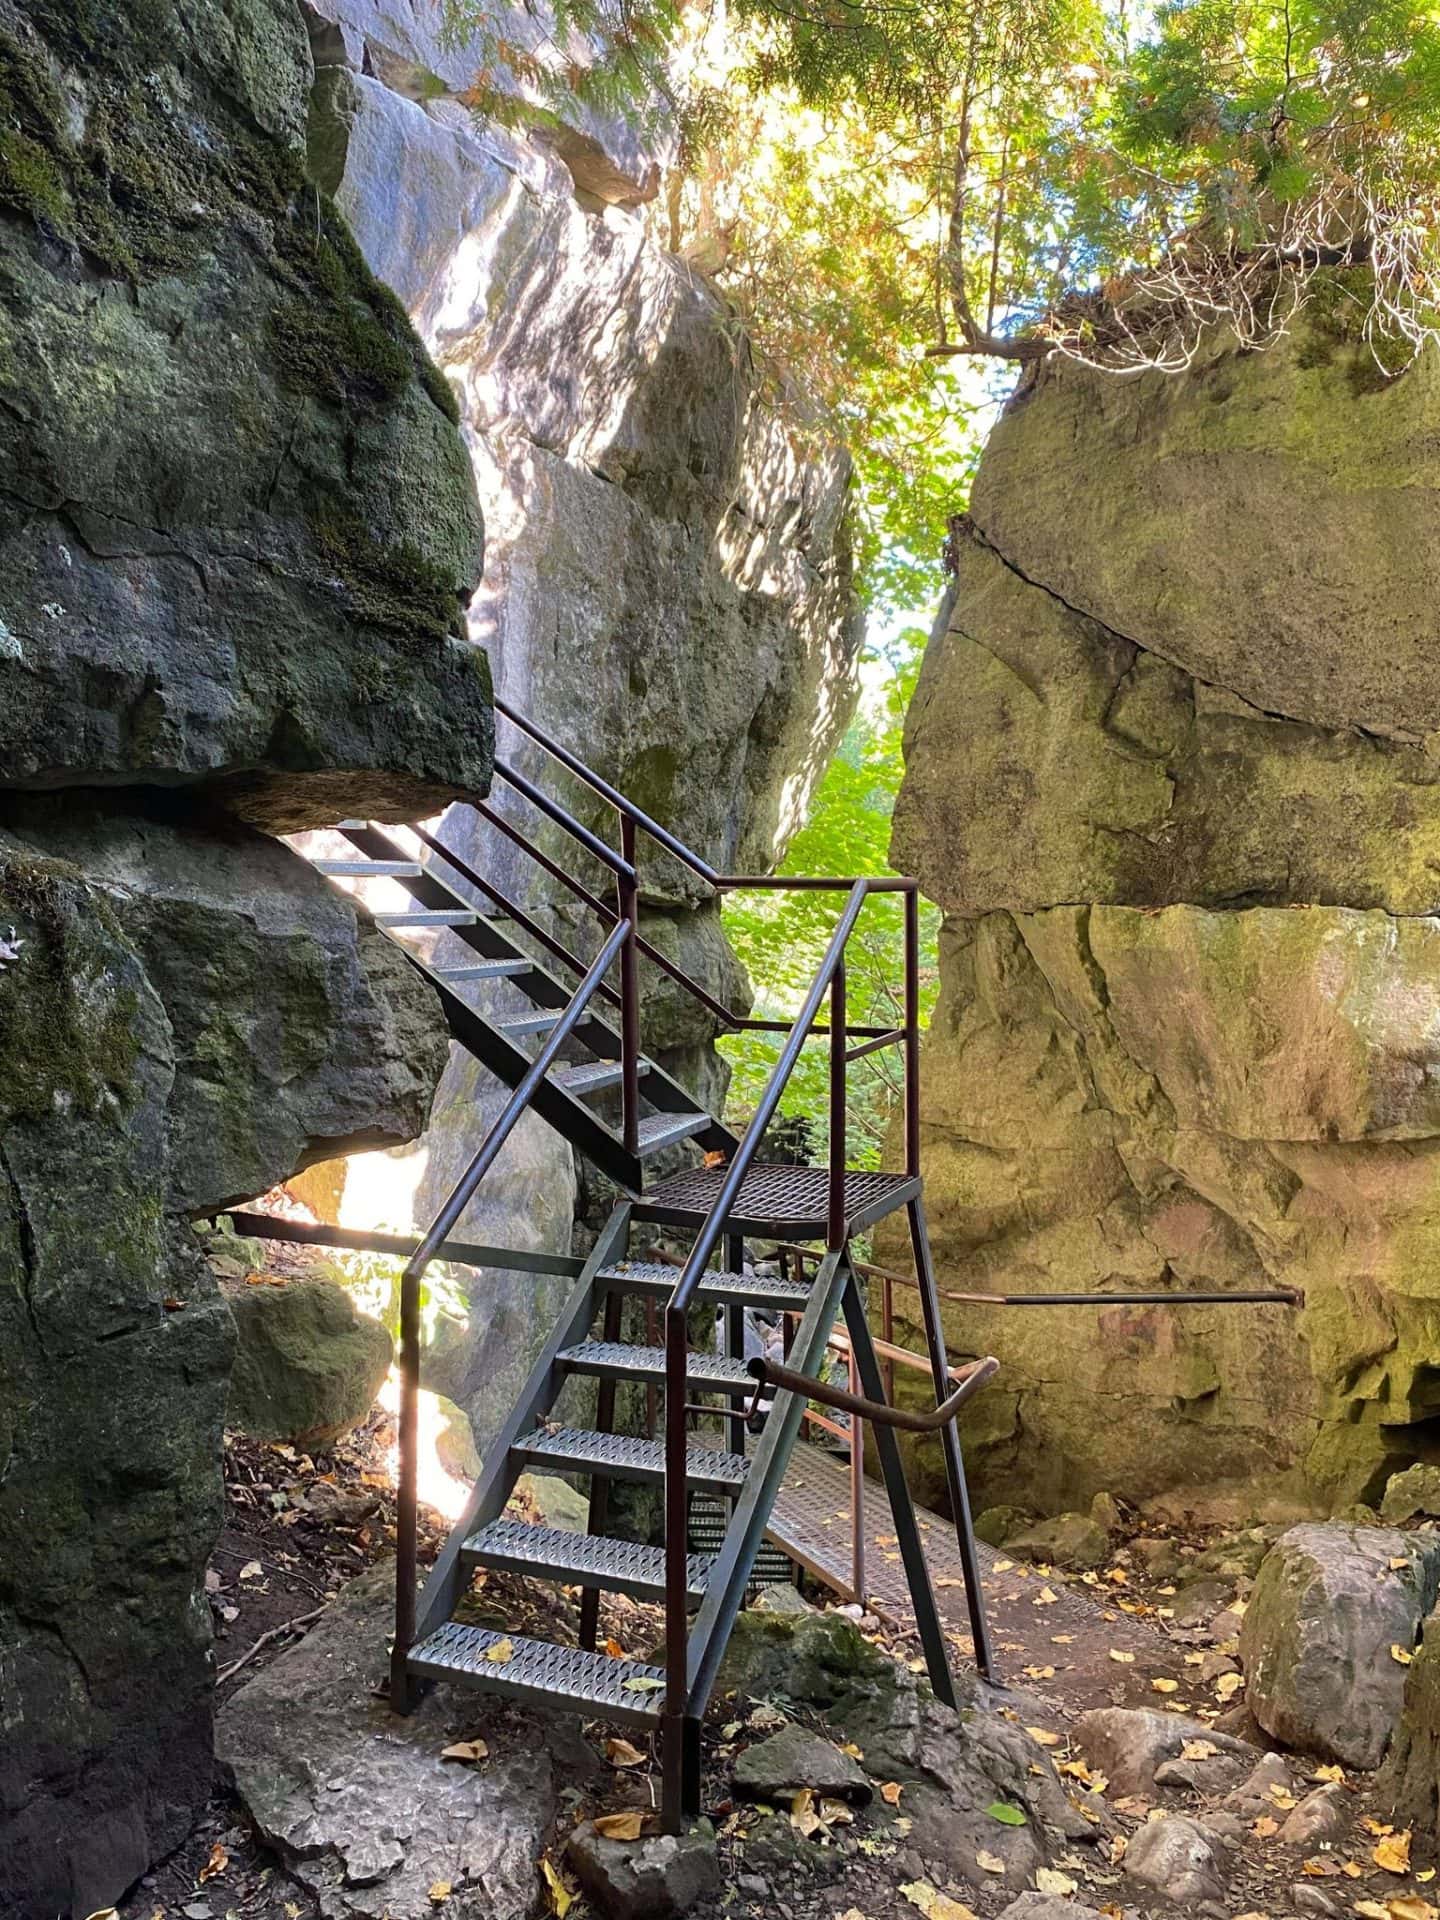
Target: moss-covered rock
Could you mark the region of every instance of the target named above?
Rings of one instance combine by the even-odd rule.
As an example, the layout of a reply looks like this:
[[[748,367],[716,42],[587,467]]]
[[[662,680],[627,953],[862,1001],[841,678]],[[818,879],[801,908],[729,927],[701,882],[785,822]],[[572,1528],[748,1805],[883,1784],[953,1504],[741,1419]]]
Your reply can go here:
[[[480,513],[451,395],[393,295],[370,274],[342,218],[304,177],[304,135],[311,62],[303,21],[288,0],[207,1],[184,14],[140,0],[107,8],[0,3],[0,305],[0,380],[8,493],[0,496],[0,785],[43,787],[128,781],[204,785],[271,830],[321,824],[355,812],[408,818],[489,783],[490,686],[483,657],[463,638],[462,612],[480,568]]]
[[[257,1284],[244,1280],[226,1289],[237,1332],[237,1346],[225,1424],[258,1438],[311,1446],[328,1444],[367,1417],[393,1358],[390,1333],[378,1322],[359,1311],[349,1293],[333,1279],[308,1275]]]

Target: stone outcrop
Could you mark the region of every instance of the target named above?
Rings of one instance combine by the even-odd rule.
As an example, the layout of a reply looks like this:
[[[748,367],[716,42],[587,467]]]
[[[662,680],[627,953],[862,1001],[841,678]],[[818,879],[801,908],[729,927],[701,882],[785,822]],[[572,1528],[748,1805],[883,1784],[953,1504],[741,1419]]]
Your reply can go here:
[[[392,1361],[392,1340],[385,1326],[358,1309],[348,1291],[336,1280],[317,1274],[288,1277],[260,1276],[223,1288],[236,1326],[236,1352],[226,1413],[227,1426],[264,1440],[286,1442],[309,1448],[325,1445],[353,1428],[368,1415]]]
[[[404,819],[487,785],[491,734],[486,662],[463,638],[463,606],[480,568],[481,522],[450,395],[393,298],[370,274],[343,221],[306,186],[303,162],[311,59],[294,0],[249,0],[240,10],[207,2],[184,18],[159,7],[28,13],[10,0],[0,13],[6,127],[1,199],[9,217],[0,282],[6,318],[0,374],[5,462],[0,514],[0,785],[148,784],[216,787],[258,824],[277,830],[324,824],[353,811]]]
[[[1255,356],[1216,336],[1188,373],[1119,382],[1058,359],[1027,379],[994,431],[954,543],[957,577],[930,643],[909,721],[893,855],[943,907],[942,990],[925,1054],[924,1147],[929,1213],[943,1274],[980,1291],[1303,1289],[1305,1307],[1123,1308],[956,1313],[952,1341],[1002,1359],[1001,1378],[975,1405],[967,1433],[979,1494],[1055,1512],[1104,1490],[1172,1505],[1287,1516],[1379,1497],[1390,1473],[1429,1453],[1439,1406],[1433,1369],[1437,1046],[1432,1006],[1440,973],[1440,790],[1427,560],[1440,538],[1440,496],[1424,455],[1440,422],[1440,364],[1430,355],[1393,382],[1371,380],[1356,349],[1328,333],[1323,301],[1292,342]]]
[[[186,1832],[209,1787],[211,1655],[202,1571],[221,1513],[220,1444],[235,1330],[189,1222],[338,1151],[410,1140],[421,1128],[447,1046],[439,1009],[418,975],[291,851],[259,830],[327,824],[356,811],[406,819],[485,789],[492,761],[488,672],[462,621],[480,561],[481,520],[449,388],[303,168],[313,59],[292,0],[57,7],[0,0],[0,399],[0,1303],[0,1910],[25,1920],[102,1911]]]
[[[846,522],[850,462],[790,382],[762,370],[720,296],[660,241],[646,215],[645,180],[666,154],[647,136],[583,113],[570,128],[502,126],[464,105],[480,56],[439,36],[435,15],[361,0],[309,0],[318,77],[310,128],[312,162],[349,220],[371,267],[404,303],[458,397],[487,528],[486,575],[471,607],[471,633],[491,654],[498,691],[723,871],[764,869],[774,861],[850,712],[860,631]],[[434,1384],[466,1405],[482,1447],[503,1416],[504,1382],[521,1378],[564,1293],[565,1281],[455,1269],[448,1278],[469,1311],[442,1326],[428,1364]],[[488,1243],[568,1251],[574,1214],[590,1220],[609,1206],[565,1144],[542,1125],[520,1131],[460,1231]],[[726,1004],[745,1007],[749,993],[700,881],[642,841],[645,935]],[[438,1098],[409,1217],[387,1220],[399,1229],[428,1223],[497,1108],[496,1084],[457,1049]],[[574,953],[594,953],[596,923],[527,858],[462,807],[439,830],[456,851],[551,923]],[[641,963],[645,1047],[718,1107],[727,1076],[712,1046],[716,1023],[650,964]],[[502,753],[614,843],[614,813],[505,724]],[[611,883],[533,809],[497,785],[495,802],[559,861],[609,897]],[[331,1203],[358,1225],[364,1193]],[[503,1004],[504,988],[480,993],[479,1004]]]

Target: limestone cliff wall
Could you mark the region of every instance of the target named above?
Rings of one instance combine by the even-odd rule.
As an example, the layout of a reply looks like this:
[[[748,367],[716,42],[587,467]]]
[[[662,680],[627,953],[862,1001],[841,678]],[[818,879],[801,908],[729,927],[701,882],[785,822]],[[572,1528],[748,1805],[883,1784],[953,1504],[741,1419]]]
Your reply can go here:
[[[1004,1373],[976,1410],[970,1440],[981,1494],[1057,1508],[1102,1489],[1182,1505],[1324,1506],[1373,1497],[1392,1469],[1440,1448],[1436,1288],[1440,1159],[1440,761],[1435,754],[1440,672],[1431,584],[1440,554],[1440,364],[1431,356],[1389,384],[1319,322],[1270,354],[1245,356],[1217,337],[1187,375],[1114,382],[1056,359],[1017,394],[981,460],[954,590],[932,637],[909,723],[894,852],[946,911],[941,1000],[925,1053],[925,1172],[943,1272],[953,1284],[999,1290],[1301,1286],[1306,1308],[969,1310],[950,1327],[959,1344],[1000,1355]]]
[[[202,1577],[221,1511],[220,1451],[234,1328],[189,1223],[340,1149],[405,1142],[421,1130],[448,1048],[435,997],[377,930],[268,830],[324,825],[357,811],[406,820],[487,788],[493,754],[489,678],[463,620],[480,562],[482,522],[451,396],[404,315],[304,175],[312,56],[294,0],[60,6],[0,0],[0,1163],[0,1912],[24,1920],[103,1911],[187,1832],[210,1783],[210,1615]]]
[[[488,532],[484,579],[471,607],[471,631],[492,659],[496,689],[723,870],[766,868],[781,848],[851,710],[860,630],[847,540],[848,456],[819,427],[794,383],[763,371],[722,300],[690,267],[660,246],[643,211],[664,153],[617,123],[516,131],[478,118],[462,102],[478,56],[439,40],[433,8],[355,0],[309,0],[318,77],[310,128],[312,163],[334,192],[374,270],[401,298],[457,395]],[[483,1445],[553,1312],[558,1288],[526,1276],[453,1274],[469,1298],[468,1325],[444,1327],[428,1364],[435,1384],[467,1405]],[[579,1193],[571,1150],[537,1121],[521,1127],[465,1222],[473,1236],[504,1245],[567,1247],[574,1212],[607,1204]],[[649,936],[732,1003],[747,995],[711,904],[676,863],[643,855]],[[424,1146],[412,1218],[427,1223],[497,1108],[497,1086],[457,1049]],[[560,916],[575,951],[594,952],[595,930],[525,857],[458,808],[441,828],[449,843],[543,914]],[[643,1040],[671,1068],[721,1099],[724,1081],[710,1026],[647,965]],[[614,815],[502,723],[502,751],[613,841]],[[522,801],[514,819],[593,886],[605,883]]]

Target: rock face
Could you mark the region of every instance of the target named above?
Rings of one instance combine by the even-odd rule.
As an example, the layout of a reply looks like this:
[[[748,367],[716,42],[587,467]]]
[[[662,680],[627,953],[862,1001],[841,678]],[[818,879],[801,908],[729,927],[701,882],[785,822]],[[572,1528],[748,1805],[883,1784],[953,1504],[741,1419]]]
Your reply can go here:
[[[471,633],[491,653],[499,692],[723,871],[763,869],[775,859],[852,707],[859,631],[846,522],[850,462],[788,384],[777,403],[719,297],[657,234],[645,211],[650,153],[625,129],[591,120],[523,135],[464,106],[480,55],[439,37],[438,14],[358,0],[310,0],[318,82],[310,132],[312,161],[352,225],[369,265],[403,302],[458,396],[487,527],[486,575],[472,606]],[[468,1304],[426,1360],[433,1383],[467,1407],[482,1449],[503,1415],[504,1383],[522,1377],[568,1283],[526,1275],[452,1270],[449,1282]],[[486,1242],[568,1252],[572,1220],[609,1207],[562,1142],[540,1125],[517,1137],[461,1229]],[[744,1008],[749,995],[701,882],[643,841],[644,934],[726,1004]],[[405,1228],[428,1223],[497,1105],[494,1084],[458,1051],[442,1086]],[[540,869],[462,808],[440,830],[447,844],[550,922],[577,954],[595,952],[597,928]],[[715,1021],[643,961],[643,1042],[666,1067],[718,1104],[726,1075],[712,1047]],[[612,810],[505,725],[502,753],[614,842]],[[609,897],[610,883],[534,811],[499,785],[494,802],[556,859]],[[354,1225],[365,1198],[340,1202]]]
[[[399,1720],[373,1692],[385,1673],[387,1636],[393,1624],[393,1573],[381,1567],[354,1580],[309,1635],[233,1696],[216,1723],[216,1750],[254,1824],[330,1920],[423,1920],[435,1909],[428,1889],[443,1882],[455,1887],[445,1906],[459,1920],[515,1920],[534,1911],[541,1853],[556,1810],[555,1762],[562,1761],[572,1781],[587,1763],[584,1743],[561,1728],[525,1722],[498,1705],[442,1686],[429,1693],[414,1716]],[[441,1749],[459,1740],[480,1741],[490,1749],[483,1766],[443,1761]]]
[[[447,1045],[437,1006],[414,972],[293,853],[257,830],[323,824],[358,811],[409,818],[486,787],[492,758],[485,659],[463,636],[463,608],[479,567],[481,521],[450,394],[394,300],[370,275],[342,221],[303,175],[312,55],[292,0],[58,7],[0,0],[0,411],[5,459],[0,489],[0,1728],[0,1911],[27,1920],[102,1911],[184,1834],[209,1788],[211,1660],[202,1570],[220,1513],[219,1452],[235,1331],[188,1222],[348,1147],[404,1142],[420,1131]]]
[[[1304,1525],[1287,1532],[1265,1558],[1244,1618],[1240,1639],[1250,1711],[1263,1729],[1285,1745],[1366,1770],[1379,1766],[1400,1713],[1406,1668],[1392,1656],[1392,1647],[1409,1654],[1440,1587],[1440,1545],[1428,1536],[1406,1535],[1392,1529]]]
[[[1389,1474],[1424,1452],[1437,1401],[1431,1364],[1438,1113],[1429,1090],[1440,1062],[1430,1008],[1439,971],[1440,762],[1433,757],[1440,678],[1428,641],[1427,556],[1440,541],[1440,491],[1420,469],[1440,415],[1440,365],[1432,359],[1378,389],[1328,326],[1322,304],[1292,344],[1247,357],[1218,337],[1188,374],[1118,382],[1055,361],[1024,385],[992,435],[957,543],[958,579],[931,640],[909,721],[893,855],[945,909],[941,993],[925,1060],[924,1121],[928,1206],[940,1264],[982,1291],[1303,1288],[1305,1308],[1086,1308],[1017,1315],[966,1308],[953,1338],[1002,1359],[1000,1383],[975,1404],[968,1437],[979,1493],[1052,1512],[1097,1492],[1286,1516],[1378,1497]]]
[[[1431,1845],[1440,1834],[1440,1617],[1433,1613],[1425,1620],[1421,1643],[1405,1675],[1402,1708],[1383,1771],[1376,1782],[1381,1804]]]
[[[6,481],[0,543],[0,785],[142,784],[216,787],[258,824],[277,829],[325,824],[356,810],[402,819],[488,785],[491,733],[485,660],[461,638],[463,606],[479,572],[482,525],[449,394],[393,299],[371,276],[343,223],[306,188],[303,159],[311,58],[293,0],[207,1],[185,18],[137,3],[77,16],[7,3],[0,17],[7,103],[5,349],[0,359]]]
[[[326,1444],[352,1428],[367,1416],[391,1363],[392,1341],[386,1329],[356,1307],[349,1293],[336,1282],[317,1277],[298,1277],[276,1285],[241,1285],[225,1290],[236,1326],[237,1346],[225,1424],[258,1438],[309,1447]]]

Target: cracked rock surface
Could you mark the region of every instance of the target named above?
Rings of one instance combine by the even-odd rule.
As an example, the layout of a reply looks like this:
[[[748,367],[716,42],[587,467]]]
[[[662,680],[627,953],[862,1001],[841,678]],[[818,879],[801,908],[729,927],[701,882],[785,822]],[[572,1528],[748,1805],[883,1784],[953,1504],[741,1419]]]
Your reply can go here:
[[[1388,1477],[1427,1451],[1440,1148],[1440,1045],[1430,1013],[1440,975],[1440,761],[1433,754],[1440,703],[1428,584],[1440,536],[1440,497],[1424,457],[1440,414],[1436,366],[1380,385],[1363,379],[1351,349],[1313,320],[1275,354],[1243,356],[1217,336],[1185,374],[1120,383],[1056,361],[1024,384],[991,437],[955,548],[958,575],[930,642],[910,716],[892,859],[945,908],[939,997],[922,1085],[927,1207],[939,1262],[982,1291],[1303,1289],[1305,1306],[1087,1307],[1016,1316],[965,1305],[950,1330],[959,1347],[1000,1357],[1000,1379],[964,1415],[978,1496],[1048,1512],[1083,1507],[1097,1491],[1218,1517],[1268,1503],[1278,1519],[1380,1498]],[[944,1484],[937,1457],[916,1452],[930,1488]]]

